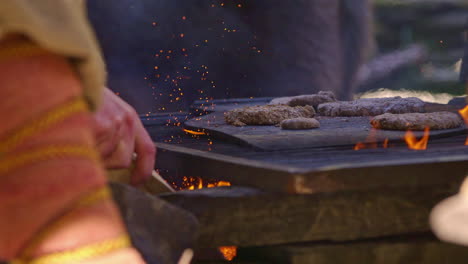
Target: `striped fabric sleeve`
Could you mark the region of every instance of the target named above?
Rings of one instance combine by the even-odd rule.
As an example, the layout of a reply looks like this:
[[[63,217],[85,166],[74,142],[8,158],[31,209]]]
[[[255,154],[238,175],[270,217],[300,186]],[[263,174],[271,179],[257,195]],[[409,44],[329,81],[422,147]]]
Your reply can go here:
[[[16,36],[0,40],[0,119],[3,123],[0,127],[0,216],[0,259],[12,259],[20,257],[30,243],[34,244],[35,237],[40,237],[40,243],[26,258],[36,258],[56,251],[65,252],[88,245],[110,241],[122,234],[127,233],[117,208],[106,192],[100,192],[82,200],[83,195],[106,185],[106,176],[95,146],[89,107],[84,98],[83,84],[68,60],[30,41],[22,36]],[[49,232],[49,226],[63,216],[67,217],[71,211],[71,216],[60,227]],[[82,235],[92,231],[92,239]],[[61,242],[62,238],[69,242],[64,246]]]

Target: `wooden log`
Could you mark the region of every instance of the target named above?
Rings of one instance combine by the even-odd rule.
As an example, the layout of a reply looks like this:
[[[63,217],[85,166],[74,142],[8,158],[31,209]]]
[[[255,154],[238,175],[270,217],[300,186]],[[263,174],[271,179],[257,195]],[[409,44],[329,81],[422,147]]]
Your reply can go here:
[[[245,188],[231,188],[227,187],[178,192],[173,194],[161,195],[162,198],[195,214],[200,222],[200,234],[197,246],[202,247],[212,247],[234,245],[243,247],[248,246],[270,245],[324,240],[339,241],[346,241],[359,239],[428,231],[428,216],[431,209],[436,203],[454,192],[453,188],[438,186],[432,186],[419,189],[397,188],[379,189],[371,191],[356,191],[307,195],[292,195],[273,193],[262,193],[253,189]]]

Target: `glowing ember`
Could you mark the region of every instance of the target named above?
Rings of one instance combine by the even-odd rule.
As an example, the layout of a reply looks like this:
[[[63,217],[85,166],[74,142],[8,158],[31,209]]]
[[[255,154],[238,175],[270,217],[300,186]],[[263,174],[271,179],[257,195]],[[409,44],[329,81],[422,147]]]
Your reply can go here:
[[[225,259],[229,261],[233,260],[236,257],[237,253],[237,247],[235,246],[227,246],[223,247],[219,247],[219,250],[222,254],[224,258]]]
[[[188,177],[184,176],[183,179],[182,186],[174,186],[174,188],[182,190],[193,190],[197,189],[210,188],[227,186],[231,186],[231,183],[226,181],[209,182],[205,183],[202,178],[196,177]]]
[[[406,133],[404,138],[406,143],[407,143],[409,149],[416,150],[426,150],[429,138],[429,129],[427,126],[424,131],[424,133],[423,137],[419,140],[417,140],[412,131],[408,130]]]
[[[200,189],[204,188],[203,187],[203,180],[201,178],[198,180],[198,184],[195,185],[193,184],[189,186],[188,187],[189,190]]]
[[[217,183],[217,187],[227,186],[231,186],[231,183],[229,182],[224,181],[220,181]]]
[[[377,133],[377,130],[372,128],[368,136],[364,142],[359,142],[355,145],[353,149],[355,150],[368,149],[374,149],[379,148],[379,143],[377,142],[375,134]],[[383,148],[388,148],[389,139],[385,139],[381,146]]]
[[[206,135],[206,133],[202,131],[201,132],[197,131],[190,130],[186,129],[183,129],[184,132],[194,135]]]
[[[468,127],[468,104],[466,107],[460,110],[459,111],[460,114],[464,120],[467,127]],[[466,144],[468,147],[468,136],[465,142],[465,146]]]

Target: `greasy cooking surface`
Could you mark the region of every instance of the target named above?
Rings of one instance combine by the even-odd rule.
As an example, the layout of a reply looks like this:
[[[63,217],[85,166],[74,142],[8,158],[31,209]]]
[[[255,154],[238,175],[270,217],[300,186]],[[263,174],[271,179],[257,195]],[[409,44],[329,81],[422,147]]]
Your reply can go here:
[[[230,108],[225,105],[221,105],[221,111],[217,111],[216,106],[212,108],[215,112],[207,115],[191,119],[184,123],[185,127],[192,130],[203,131],[207,133],[215,139],[241,144],[264,150],[284,150],[351,145],[371,139],[378,142],[384,142],[385,140],[396,141],[402,141],[406,131],[384,130],[373,130],[369,122],[372,117],[325,117],[317,116],[316,118],[320,123],[320,128],[308,130],[284,130],[276,126],[248,126],[238,127],[230,125],[225,122],[223,111]],[[451,136],[465,132],[465,126],[459,128],[434,131],[430,132],[431,138]],[[234,108],[243,107],[243,102],[230,106]],[[422,137],[424,132],[415,132],[415,137]]]
[[[253,147],[247,144],[241,144],[216,137],[215,133],[196,133],[196,131],[184,131],[183,122],[189,120],[190,116],[177,113],[170,116],[149,116],[142,119],[158,147],[156,167],[169,182],[179,181],[185,177],[199,177],[204,182],[229,181],[234,186],[251,186],[263,190],[294,193],[308,193],[341,190],[351,190],[393,187],[418,188],[424,185],[434,185],[453,184],[457,187],[468,172],[468,148],[465,144],[467,134],[463,132],[452,136],[438,138],[431,136],[426,150],[417,151],[408,149],[407,145],[399,140],[390,140],[384,149],[382,142],[365,147],[377,147],[372,149],[353,150],[355,142],[350,145],[319,147],[303,147],[294,149],[268,150]],[[252,105],[268,103],[268,99],[254,99],[222,100],[210,102],[200,102],[194,105],[192,114],[197,115],[203,112],[224,111],[238,107],[246,103]]]
[[[430,138],[427,150],[421,151],[409,150],[405,143],[389,142],[387,149],[382,149],[380,143],[377,149],[364,149],[356,151],[350,146],[295,149],[277,151],[265,151],[216,139],[207,135],[193,135],[183,132],[182,128],[177,126],[154,125],[147,127],[158,148],[156,169],[169,181],[177,181],[185,176],[199,177],[206,181],[229,181],[234,185],[253,186],[264,190],[301,193],[319,186],[323,191],[335,188],[364,188],[380,186],[413,186],[437,184],[462,180],[468,171],[468,146],[463,146],[467,135],[461,135],[438,139]],[[291,187],[291,183],[303,182],[301,186]]]
[[[389,148],[383,149],[380,144],[378,149],[364,149],[357,151],[350,146],[295,149],[276,151],[265,151],[216,139],[211,136],[203,135],[195,136],[184,133],[180,127],[156,126],[148,126],[147,128],[155,142],[180,147],[200,153],[206,153],[261,162],[268,166],[279,166],[309,171],[325,167],[335,166],[339,164],[348,164],[352,166],[369,163],[410,162],[414,160],[426,160],[449,159],[453,157],[464,157],[468,161],[468,146],[463,146],[467,135],[461,135],[438,139],[430,138],[427,150],[423,151],[408,150],[405,143],[395,142],[389,142]],[[157,153],[162,156],[162,151]]]

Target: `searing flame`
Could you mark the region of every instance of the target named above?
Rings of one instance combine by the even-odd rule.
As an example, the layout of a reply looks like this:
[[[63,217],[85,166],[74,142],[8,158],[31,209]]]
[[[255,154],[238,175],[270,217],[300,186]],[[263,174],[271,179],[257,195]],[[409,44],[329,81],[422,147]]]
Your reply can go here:
[[[188,177],[184,176],[183,179],[182,186],[178,188],[176,187],[178,189],[193,190],[197,189],[210,188],[226,186],[231,186],[231,183],[226,181],[220,181],[214,182],[204,183],[202,178],[196,177]]]
[[[217,187],[227,186],[231,186],[231,183],[226,181],[220,181],[217,183]]]
[[[194,135],[206,135],[206,133],[202,131],[203,132],[196,131],[185,129],[183,129],[184,132]]]
[[[374,149],[379,148],[379,142],[377,142],[375,134],[377,133],[377,130],[372,128],[364,142],[359,142],[355,145],[353,149],[355,150],[368,149]],[[388,138],[386,139],[385,139],[381,146],[383,148],[388,148],[388,144],[389,142]]]
[[[379,148],[379,143],[377,142],[358,142],[354,147],[353,149],[355,150],[368,149],[375,149]],[[381,148],[388,148],[388,139],[385,139],[381,146]]]
[[[237,247],[235,246],[226,246],[222,247],[219,247],[219,250],[222,254],[224,258],[225,259],[229,261],[233,260],[236,257],[237,253]]]
[[[459,111],[460,114],[464,120],[467,127],[468,127],[468,104],[467,106],[460,110]],[[468,136],[465,142],[465,146],[466,144],[468,147]]]
[[[197,185],[191,185],[187,188],[190,190],[198,189],[202,189],[203,187],[203,180],[200,178]]]
[[[212,183],[209,183],[205,186],[202,179],[198,177],[188,177],[184,176],[183,178],[182,187],[177,189],[185,189],[192,190],[206,188],[210,188],[226,186],[231,186],[231,183],[226,181],[220,181]],[[237,254],[237,247],[233,246],[226,246],[224,247],[219,247],[220,252],[226,260],[230,261],[234,259]]]
[[[384,141],[382,146],[384,147],[382,148],[388,148],[388,145],[389,141],[387,137]]]
[[[207,188],[221,187],[224,186],[231,186],[231,183],[229,182],[223,181],[219,181],[214,183],[209,183],[207,184]],[[200,187],[199,189],[201,189]]]
[[[406,143],[407,143],[409,149],[416,150],[426,150],[429,138],[429,129],[427,126],[424,130],[424,134],[422,138],[419,140],[417,140],[412,131],[408,130],[406,133],[404,138]]]
[[[374,148],[378,148],[377,143],[373,142],[375,143],[368,143],[358,142],[354,147],[353,149],[356,150],[367,149]]]
[[[459,111],[459,112],[464,119],[466,123],[467,121],[468,123],[468,104],[467,106],[460,110]]]

